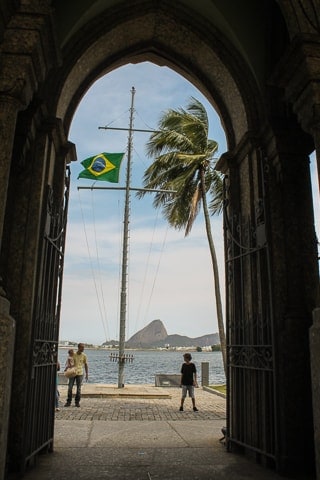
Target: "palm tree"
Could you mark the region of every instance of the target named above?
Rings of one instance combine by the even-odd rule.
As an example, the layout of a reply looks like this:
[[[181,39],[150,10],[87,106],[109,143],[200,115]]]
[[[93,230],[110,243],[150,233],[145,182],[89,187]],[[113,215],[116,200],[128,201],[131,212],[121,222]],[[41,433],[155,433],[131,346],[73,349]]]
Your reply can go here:
[[[170,225],[177,229],[185,228],[185,237],[189,234],[202,204],[203,208],[207,235],[211,256],[213,269],[218,326],[224,368],[226,373],[226,344],[222,308],[218,266],[211,228],[209,213],[213,214],[221,212],[223,203],[222,175],[214,169],[215,163],[214,154],[218,148],[218,144],[213,140],[208,139],[208,118],[204,106],[192,96],[186,110],[182,108],[176,110],[170,109],[163,113],[159,121],[158,130],[152,133],[147,144],[147,155],[155,160],[147,169],[144,174],[143,181],[145,189],[157,189],[153,202],[154,208],[161,208],[164,216]],[[142,198],[148,191],[140,191],[137,195]],[[207,193],[209,193],[211,200],[208,207],[207,198]]]

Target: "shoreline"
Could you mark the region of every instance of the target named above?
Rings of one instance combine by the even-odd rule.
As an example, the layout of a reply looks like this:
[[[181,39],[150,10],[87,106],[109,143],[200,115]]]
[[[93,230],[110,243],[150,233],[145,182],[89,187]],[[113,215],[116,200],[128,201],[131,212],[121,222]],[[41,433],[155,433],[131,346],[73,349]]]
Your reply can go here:
[[[190,351],[198,353],[197,349],[197,347],[172,347],[168,348],[162,347],[151,347],[149,348],[145,347],[143,348],[126,348],[125,351],[158,351],[169,352],[186,351]],[[118,347],[112,347],[90,346],[85,346],[85,350],[92,350],[115,351],[119,351]],[[69,349],[77,349],[77,345],[58,345],[58,349],[68,350]],[[202,350],[198,352],[201,353],[216,353],[216,352],[220,353],[221,351],[217,350],[213,351],[214,350]],[[202,347],[205,348],[207,347]]]

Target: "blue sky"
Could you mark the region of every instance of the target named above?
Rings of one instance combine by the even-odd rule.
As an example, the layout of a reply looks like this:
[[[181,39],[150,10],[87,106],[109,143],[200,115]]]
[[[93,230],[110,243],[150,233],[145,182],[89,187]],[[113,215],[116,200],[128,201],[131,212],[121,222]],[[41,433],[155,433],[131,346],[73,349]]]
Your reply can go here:
[[[162,112],[170,108],[186,107],[191,95],[201,101],[206,108],[209,118],[209,137],[219,143],[218,157],[226,151],[226,140],[218,115],[203,95],[190,83],[170,69],[149,63],[123,66],[96,81],[79,104],[72,123],[69,139],[76,144],[78,160],[70,166],[72,174],[64,272],[62,306],[60,326],[60,340],[70,340],[101,344],[107,339],[117,339],[119,335],[119,318],[124,192],[107,190],[77,190],[82,186],[90,187],[94,182],[84,179],[76,179],[82,169],[81,160],[101,152],[126,152],[128,139],[127,131],[101,130],[99,126],[127,128],[129,124],[131,97],[131,88],[135,86],[134,111],[134,129],[152,129],[156,127]],[[168,228],[160,212],[152,207],[152,193],[139,200],[132,192],[130,207],[130,239],[128,275],[128,308],[126,328],[126,339],[155,319],[161,319],[169,334],[179,334],[194,337],[217,332],[212,268],[203,219],[202,210],[190,234],[186,239],[183,232]],[[142,175],[152,161],[145,156],[145,146],[150,134],[136,132],[133,139],[131,187],[142,187]],[[220,269],[220,283],[224,285],[224,266],[222,220],[221,216],[212,218],[212,228]],[[119,186],[125,186],[126,156],[121,167]],[[95,182],[98,187],[116,186],[106,182]]]

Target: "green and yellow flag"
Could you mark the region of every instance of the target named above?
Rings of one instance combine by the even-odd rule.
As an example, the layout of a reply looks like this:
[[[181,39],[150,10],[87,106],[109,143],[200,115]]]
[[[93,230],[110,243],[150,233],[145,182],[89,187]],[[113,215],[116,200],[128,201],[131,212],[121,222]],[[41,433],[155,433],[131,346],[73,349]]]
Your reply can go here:
[[[119,183],[119,175],[121,162],[124,155],[124,153],[108,153],[104,152],[97,155],[87,158],[80,163],[84,166],[84,170],[79,173],[78,178],[85,178],[93,180],[107,181],[115,183]]]

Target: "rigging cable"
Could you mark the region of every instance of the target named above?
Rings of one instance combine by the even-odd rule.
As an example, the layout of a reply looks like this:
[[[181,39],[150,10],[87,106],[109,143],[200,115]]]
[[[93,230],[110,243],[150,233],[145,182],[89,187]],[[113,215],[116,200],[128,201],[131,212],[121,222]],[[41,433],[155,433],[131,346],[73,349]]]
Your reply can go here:
[[[157,223],[158,222],[159,210],[157,210],[156,218],[155,219],[153,228],[152,237],[150,242],[146,265],[144,273],[141,292],[140,296],[140,300],[138,306],[135,325],[135,331],[138,331],[138,321],[139,321],[142,304],[145,288],[147,276],[149,269],[151,253],[153,249],[153,242],[154,240]]]
[[[156,212],[156,215],[153,228],[152,237],[150,242],[146,265],[144,273],[141,291],[136,317],[134,331],[138,331],[140,314],[141,311],[145,288],[147,276],[148,274],[150,261],[154,238],[159,215],[159,210],[157,208]],[[140,155],[138,151],[134,148],[134,150],[138,158],[145,169],[147,168],[146,162],[143,159]],[[145,123],[143,120],[142,120],[145,125],[149,128]]]
[[[148,315],[152,297],[153,295],[157,277],[159,272],[160,265],[162,257],[165,247],[167,235],[169,227],[168,223],[166,226],[165,234],[163,240],[159,258],[158,263],[154,277],[150,294],[145,313],[144,320],[144,324],[147,320],[147,315]]]
[[[90,266],[93,280],[94,286],[96,293],[98,303],[98,307],[100,315],[100,318],[102,321],[104,332],[107,339],[107,334],[104,322],[103,323],[103,318],[101,306],[95,277],[92,259],[90,252],[89,244],[88,239],[84,216],[83,211],[80,195],[80,193],[78,190],[79,201],[81,213],[84,229],[85,237],[88,253]]]
[[[120,115],[118,117],[111,121],[107,124],[106,124],[104,128],[109,127],[113,124],[118,120],[124,116],[124,114],[126,114],[131,111],[127,109],[128,110],[126,110]]]
[[[153,247],[155,233],[159,217],[159,211],[157,208],[157,212],[154,224],[153,231],[148,254],[147,262],[144,275],[139,304],[137,314],[135,326],[135,331],[139,330],[138,329],[138,320],[139,320],[142,303],[142,301],[144,294],[147,276],[149,268],[151,254]],[[147,321],[147,317],[149,310],[157,278],[159,271],[162,255],[164,251],[168,229],[170,227],[167,225],[161,249],[158,263],[154,277],[152,287],[147,305],[144,316],[144,320],[143,325]],[[151,130],[155,130],[154,128],[149,126],[142,118],[137,110],[135,110],[136,115],[137,115],[145,126],[147,128]],[[142,164],[144,168],[147,168],[146,162],[142,159],[139,153],[134,149]]]
[[[149,299],[146,310],[144,318],[145,323],[147,320],[147,316],[149,312],[150,305],[156,282],[157,277],[159,272],[160,264],[162,256],[167,239],[167,234],[169,229],[169,225],[167,223],[165,234],[163,240],[158,263],[155,275],[154,276],[154,277],[150,294]]]
[[[135,108],[135,112],[136,114],[140,119],[148,130],[156,131],[156,129],[153,129],[155,128],[149,126],[142,118],[139,114],[139,113]]]
[[[93,199],[93,188],[91,191],[91,204],[93,220],[94,237],[96,250],[97,263],[98,269],[98,273],[100,288],[101,301],[102,305],[101,312],[101,319],[104,329],[106,337],[105,340],[110,339],[108,328],[107,313],[105,302],[104,293],[103,294],[102,273],[101,264],[99,254],[98,244],[97,239],[96,224],[95,211]]]

